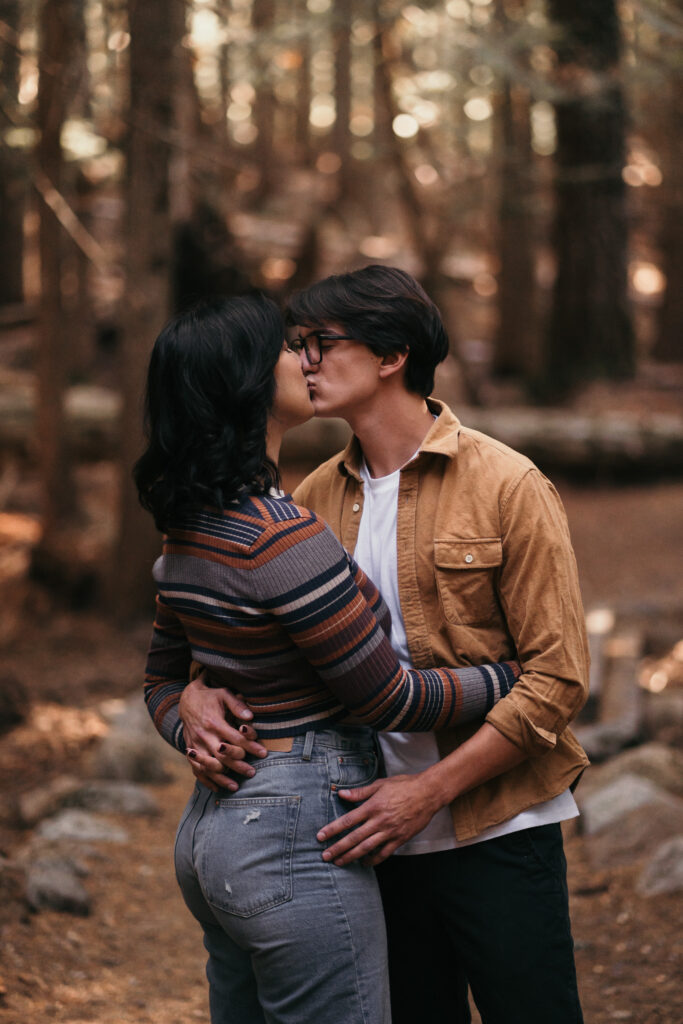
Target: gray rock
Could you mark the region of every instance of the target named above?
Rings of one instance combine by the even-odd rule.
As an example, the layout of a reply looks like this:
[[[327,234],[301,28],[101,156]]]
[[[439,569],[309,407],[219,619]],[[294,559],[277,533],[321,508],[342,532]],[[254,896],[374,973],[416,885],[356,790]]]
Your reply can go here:
[[[88,894],[80,880],[78,868],[68,858],[53,856],[37,860],[28,868],[26,886],[26,897],[30,907],[36,910],[47,908],[58,911],[85,916],[90,913],[91,902]]]
[[[683,801],[660,790],[655,798],[627,812],[609,827],[597,833],[584,837],[585,848],[592,866],[597,870],[620,865],[627,865],[643,858],[651,856],[658,846],[674,836],[683,833]]]
[[[156,738],[134,733],[130,734],[118,729],[113,729],[97,746],[93,752],[88,766],[90,773],[97,778],[142,783],[162,783],[169,780],[170,774],[167,765],[164,741],[155,734]]]
[[[632,774],[648,780],[658,786],[679,797],[683,797],[683,752],[671,748],[663,744],[652,742],[624,751],[604,764],[595,767],[587,772],[581,786],[582,797],[615,781],[626,774]]]
[[[65,805],[102,813],[117,813],[133,815],[155,815],[159,813],[158,804],[144,788],[134,783],[123,781],[92,780],[73,791],[65,798]]]
[[[573,731],[593,764],[602,762],[616,755],[627,747],[637,742],[640,734],[630,718],[618,721],[592,723],[575,727]]]
[[[39,788],[22,793],[18,800],[18,808],[20,820],[24,826],[29,827],[34,825],[40,820],[53,814],[64,806],[66,798],[76,792],[81,784],[75,777],[63,775],[47,782]]]
[[[171,747],[163,741],[154,728],[141,696],[136,695],[124,701],[108,701],[100,710],[104,717],[111,722],[111,729],[94,750],[89,763],[89,770],[92,775],[100,779],[150,783],[162,783],[168,781],[170,777],[168,762],[177,756]]]
[[[42,821],[35,832],[39,837],[54,842],[64,840],[79,842],[114,842],[119,843],[127,841],[128,837],[124,830],[87,811],[76,809],[65,809],[53,817]]]
[[[577,800],[581,813],[581,826],[584,834],[592,835],[614,825],[631,812],[646,805],[658,802],[676,801],[667,792],[648,780],[627,772],[606,785],[585,794],[578,793]]]
[[[672,837],[664,842],[657,850],[652,860],[648,863],[640,876],[636,885],[636,890],[642,895],[651,896],[663,893],[671,893],[683,890],[683,834]]]

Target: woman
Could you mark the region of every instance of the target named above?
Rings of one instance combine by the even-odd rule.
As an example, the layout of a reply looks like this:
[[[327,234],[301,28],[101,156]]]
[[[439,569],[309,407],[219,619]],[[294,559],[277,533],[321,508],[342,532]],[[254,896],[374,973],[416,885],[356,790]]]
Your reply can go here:
[[[149,369],[147,396],[149,446],[134,470],[141,500],[167,535],[154,574],[159,589],[154,635],[147,666],[146,699],[157,728],[168,741],[184,750],[178,705],[193,659],[209,669],[213,682],[241,690],[251,705],[260,741],[270,752],[236,794],[198,784],[181,820],[176,841],[176,869],[185,900],[204,930],[213,1024],[313,1023],[378,1024],[389,1020],[385,942],[381,906],[372,870],[357,863],[342,870],[322,860],[315,833],[342,810],[336,794],[338,788],[368,784],[378,773],[372,729],[429,730],[486,714],[493,678],[497,697],[507,693],[519,670],[511,662],[482,669],[402,670],[383,630],[390,626],[381,596],[314,512],[296,507],[278,488],[277,460],[284,430],[308,420],[312,411],[297,357],[283,341],[283,324],[275,304],[260,296],[208,303],[171,321],[156,341]]]

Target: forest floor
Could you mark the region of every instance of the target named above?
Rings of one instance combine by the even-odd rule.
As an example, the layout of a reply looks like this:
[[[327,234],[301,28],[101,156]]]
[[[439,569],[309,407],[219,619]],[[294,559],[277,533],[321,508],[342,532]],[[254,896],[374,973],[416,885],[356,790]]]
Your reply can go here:
[[[128,832],[128,842],[92,845],[84,858],[90,873],[83,879],[94,908],[87,918],[45,911],[32,915],[0,896],[0,1023],[7,1024],[172,1024],[209,1020],[200,931],[182,903],[173,874],[171,851],[175,826],[192,783],[181,758],[170,782],[151,788],[161,807],[157,817],[109,817]],[[78,774],[101,728],[101,702],[130,695],[139,685],[149,630],[146,623],[124,633],[93,612],[56,614],[38,602],[3,660],[3,674],[21,679],[33,704],[28,720],[4,736],[0,745],[0,788],[5,795],[37,787],[59,774]],[[579,981],[587,1024],[627,1021],[637,1024],[679,1024],[683,1019],[683,996],[680,985],[680,897],[639,897],[634,886],[644,862],[619,867],[590,865],[582,838],[573,827],[567,830],[567,853]],[[663,482],[646,485],[599,487],[559,484],[572,530],[587,608],[604,603],[630,608],[658,605],[683,612],[683,579],[676,554],[680,549],[683,515],[683,482]],[[10,820],[5,820],[0,852],[11,855],[29,838]]]

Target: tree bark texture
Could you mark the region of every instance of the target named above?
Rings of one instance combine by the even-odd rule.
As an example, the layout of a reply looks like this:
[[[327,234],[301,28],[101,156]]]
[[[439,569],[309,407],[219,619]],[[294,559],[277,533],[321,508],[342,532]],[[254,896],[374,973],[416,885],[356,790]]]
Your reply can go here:
[[[0,146],[0,268],[0,305],[21,303],[24,297],[23,278],[23,222],[26,200],[26,187],[27,177],[24,157],[20,150],[13,149],[3,142]],[[16,0],[0,0],[0,19],[8,28],[12,38],[0,41],[0,81],[4,98],[0,113],[0,133],[14,123],[13,113],[18,112],[18,96],[20,3]]]
[[[151,568],[160,544],[151,517],[140,508],[131,478],[131,468],[143,449],[142,425],[143,395],[147,365],[153,341],[169,315],[172,244],[169,185],[170,136],[173,126],[173,83],[176,79],[176,59],[183,30],[184,5],[160,0],[129,0],[130,60],[130,105],[126,181],[127,223],[126,227],[127,267],[124,334],[121,364],[121,381],[123,396],[122,436],[120,450],[121,486],[119,543],[111,592],[119,617],[126,618],[152,609]]]
[[[301,63],[297,73],[298,84],[296,105],[295,136],[300,162],[307,163],[310,158],[311,149],[310,140],[310,112],[312,95],[311,82],[311,33],[308,23],[308,13],[305,0],[298,0],[297,7],[297,18],[300,25],[301,36],[300,41]]]
[[[353,6],[352,0],[335,6],[333,35],[335,56],[335,104],[334,147],[341,162],[339,173],[339,197],[343,199],[349,195],[352,187],[351,174],[351,137],[350,128],[351,106],[351,37]]]
[[[255,121],[258,132],[255,147],[255,154],[260,175],[260,182],[251,199],[252,205],[259,205],[272,193],[276,179],[276,160],[274,150],[275,118],[275,99],[271,74],[271,57],[269,35],[273,32],[274,18],[274,0],[253,0],[252,17],[255,39],[254,65],[256,76]]]
[[[53,548],[58,549],[57,535],[72,515],[74,503],[64,431],[63,403],[69,364],[61,279],[63,256],[68,247],[64,232],[52,209],[41,201],[39,237],[41,288],[37,369],[38,389],[38,416],[37,429],[42,496],[43,537],[39,547],[45,560]],[[60,136],[73,86],[69,72],[76,4],[73,0],[44,0],[40,10],[40,76],[37,109],[39,137],[34,158],[48,188],[54,193],[63,194],[66,175],[62,158]]]
[[[662,269],[666,278],[666,287],[659,313],[657,338],[652,353],[655,359],[664,362],[683,362],[683,183],[678,151],[670,140],[660,148],[663,177],[661,188],[662,198],[661,224],[659,239],[662,257]],[[669,88],[667,108],[667,123],[671,138],[680,141],[683,128],[683,73],[674,76]]]
[[[499,219],[499,252],[500,264],[498,300],[499,321],[495,345],[494,370],[497,375],[526,377],[533,370],[536,351],[537,320],[535,308],[535,280],[534,273],[531,146],[529,120],[529,99],[526,91],[513,88],[509,80],[503,83],[499,113],[501,164]]]
[[[570,393],[580,383],[599,378],[623,379],[634,374],[635,345],[627,292],[627,221],[623,173],[626,113],[618,69],[620,35],[615,0],[595,4],[590,0],[548,0],[549,15],[563,35],[557,48],[559,61],[558,85],[566,94],[556,105],[557,128],[555,241],[557,270],[546,355],[544,397],[561,397]]]

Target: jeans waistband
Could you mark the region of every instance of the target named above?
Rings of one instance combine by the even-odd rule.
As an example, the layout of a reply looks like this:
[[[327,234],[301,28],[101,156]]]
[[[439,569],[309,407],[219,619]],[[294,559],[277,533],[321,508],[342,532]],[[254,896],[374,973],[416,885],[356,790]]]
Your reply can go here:
[[[321,730],[314,730],[292,737],[292,747],[291,752],[301,756],[309,755],[317,748],[328,748],[352,751],[374,751],[376,746],[374,730],[367,726],[342,726],[327,727]]]

